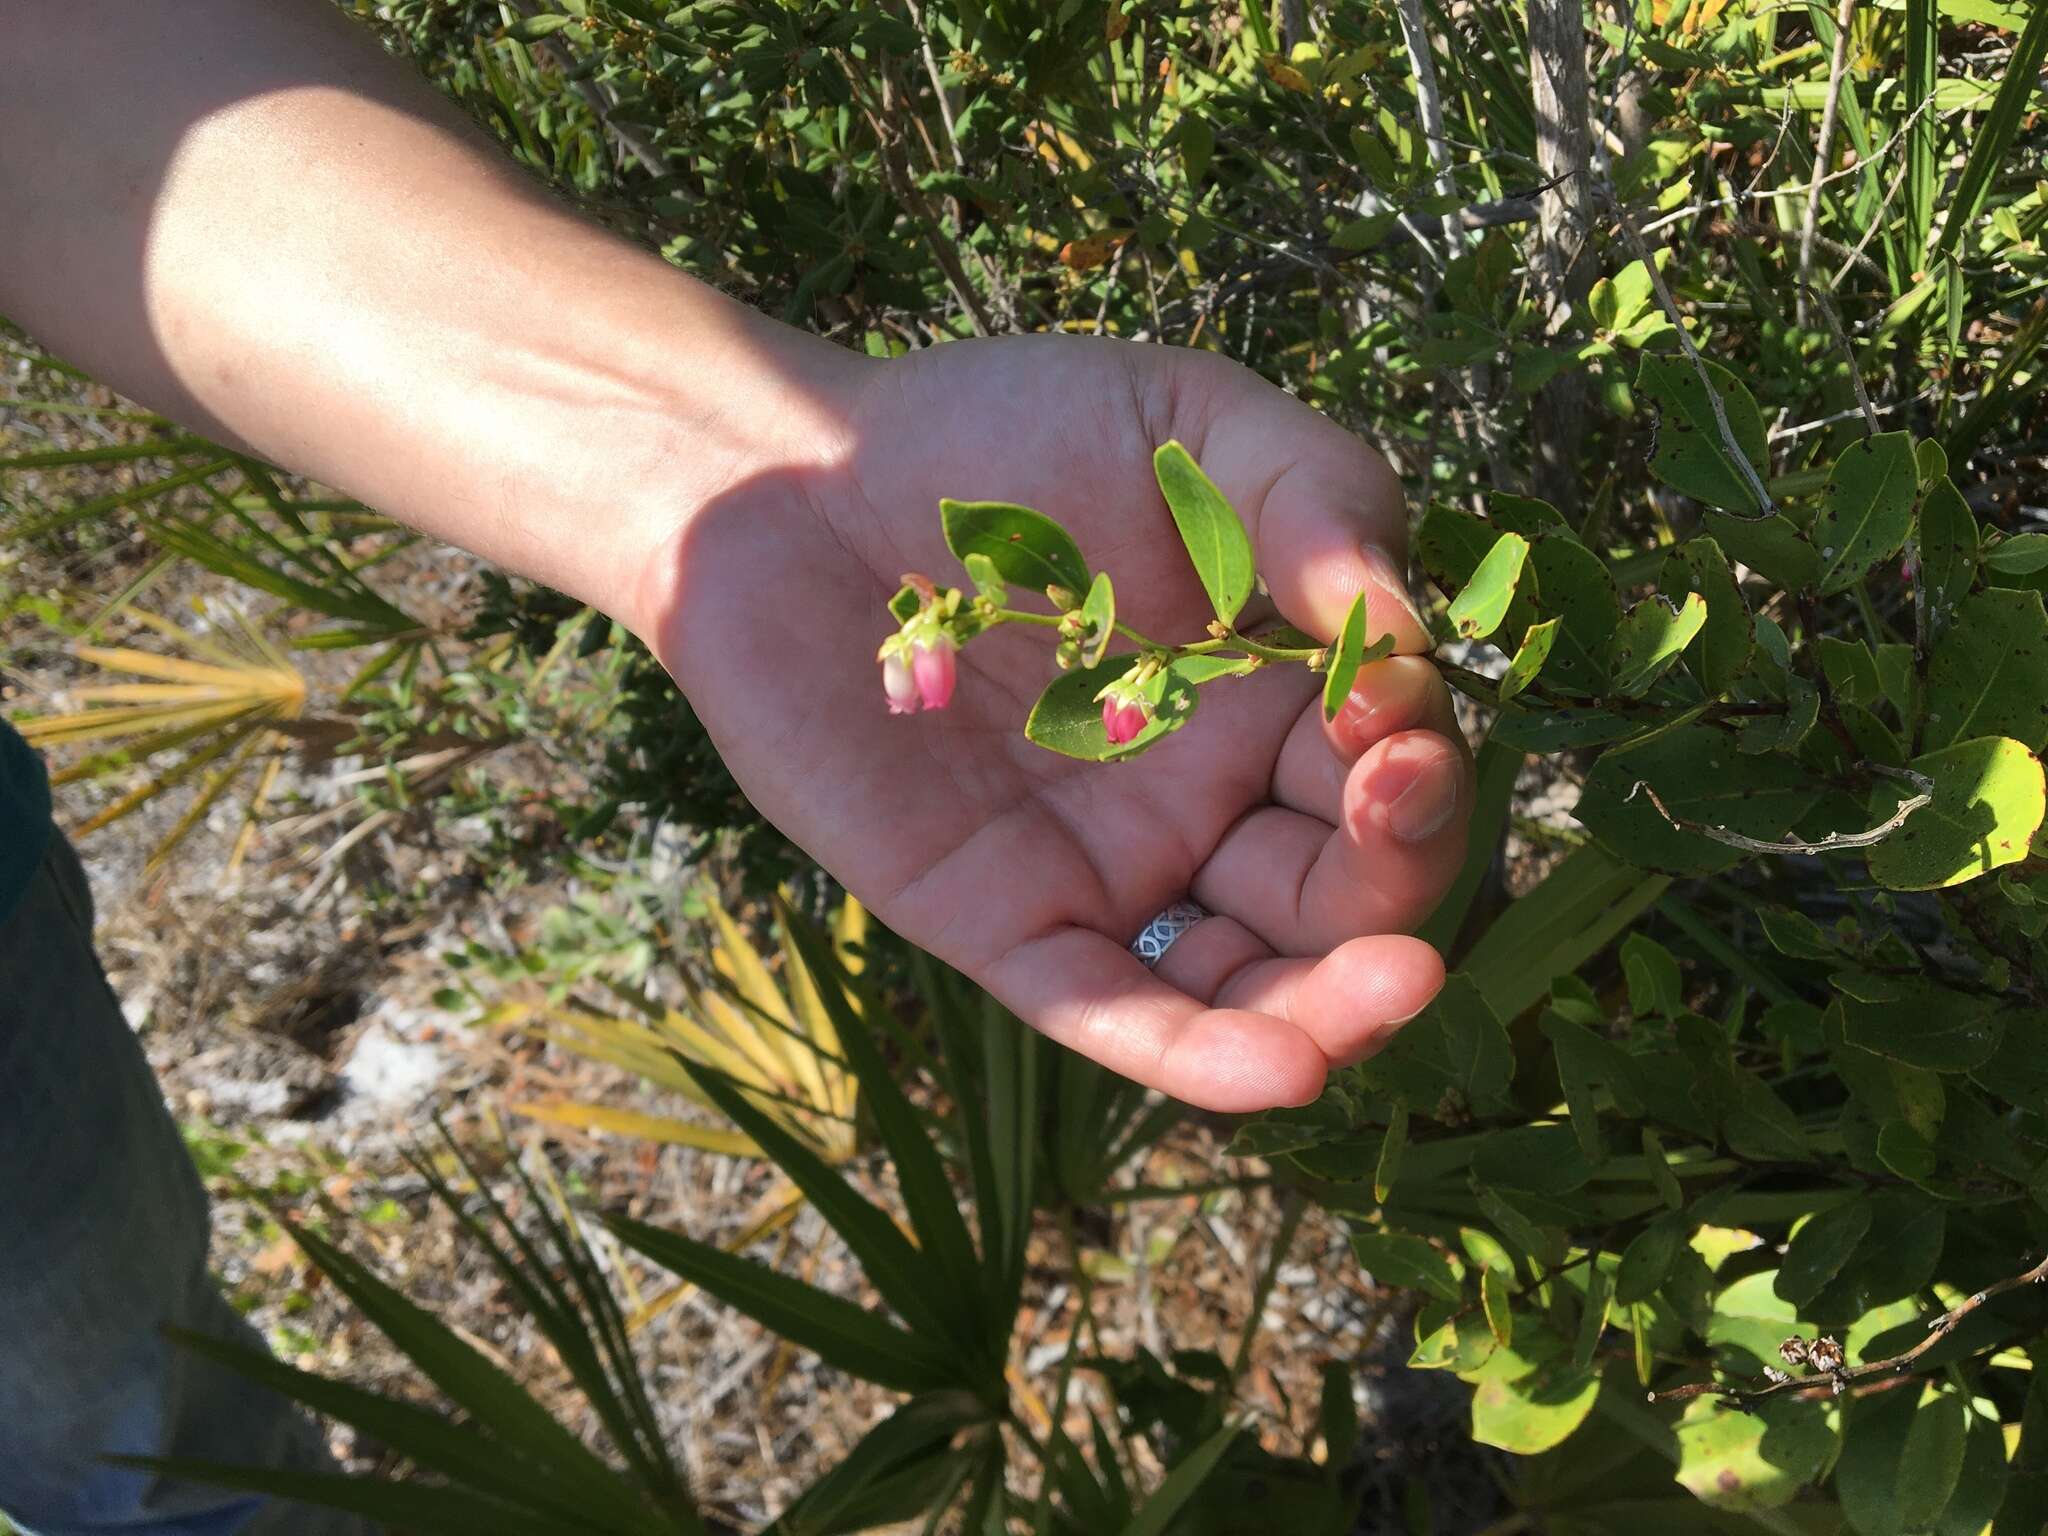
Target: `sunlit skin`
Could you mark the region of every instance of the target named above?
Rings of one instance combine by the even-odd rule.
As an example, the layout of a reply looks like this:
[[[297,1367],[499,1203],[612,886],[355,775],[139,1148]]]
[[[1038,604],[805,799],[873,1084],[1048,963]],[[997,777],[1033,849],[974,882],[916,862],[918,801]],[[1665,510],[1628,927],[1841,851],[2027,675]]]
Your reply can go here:
[[[1396,481],[1372,450],[1248,372],[1199,351],[1047,337],[945,345],[879,363],[773,323],[587,223],[549,197],[399,64],[317,0],[199,0],[142,8],[120,0],[0,0],[0,57],[27,60],[0,93],[0,309],[71,361],[182,420],[612,613],[650,642],[679,681],[753,801],[893,927],[982,982],[1032,1024],[1128,1075],[1197,1105],[1244,1111],[1313,1097],[1330,1066],[1366,1055],[1440,986],[1439,957],[1401,932],[1426,915],[1459,867],[1470,797],[1465,747],[1402,591],[1403,508]],[[1058,517],[1115,583],[1123,616],[1159,640],[1199,639],[1211,616],[1152,481],[1152,449],[1173,437],[1187,445],[1251,527],[1273,615],[1328,640],[1360,589],[1406,653],[1366,669],[1334,729],[1321,721],[1315,676],[1294,667],[1210,687],[1191,726],[1132,764],[1086,766],[1028,744],[1021,725],[1052,670],[1044,632],[1003,628],[960,652],[944,710],[923,707],[949,687],[941,666],[893,679],[895,715],[877,678],[887,599],[907,571],[959,584],[936,514],[941,496],[1018,501]],[[1148,973],[1125,948],[1149,917],[1185,894],[1214,912]]]

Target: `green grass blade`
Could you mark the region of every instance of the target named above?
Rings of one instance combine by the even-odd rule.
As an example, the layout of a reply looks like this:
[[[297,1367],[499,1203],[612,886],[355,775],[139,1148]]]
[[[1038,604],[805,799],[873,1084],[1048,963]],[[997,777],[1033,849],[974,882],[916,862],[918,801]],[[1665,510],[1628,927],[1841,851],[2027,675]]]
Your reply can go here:
[[[605,1223],[628,1247],[722,1300],[774,1332],[850,1374],[896,1391],[917,1392],[959,1385],[960,1370],[953,1352],[853,1303],[784,1276],[766,1266],[680,1234],[626,1218],[608,1217]]]
[[[913,1518],[929,1509],[936,1490],[958,1481],[957,1462],[976,1459],[973,1446],[956,1453],[952,1443],[960,1431],[984,1419],[987,1411],[971,1395],[957,1391],[921,1395],[903,1404],[870,1431],[765,1531],[762,1536],[825,1536]]]
[[[1975,221],[1998,169],[2003,165],[2035,91],[2044,56],[2048,56],[2048,6],[2036,4],[2014,47],[1996,97],[1978,129],[1934,250],[1936,257],[1954,253],[1964,230]]]

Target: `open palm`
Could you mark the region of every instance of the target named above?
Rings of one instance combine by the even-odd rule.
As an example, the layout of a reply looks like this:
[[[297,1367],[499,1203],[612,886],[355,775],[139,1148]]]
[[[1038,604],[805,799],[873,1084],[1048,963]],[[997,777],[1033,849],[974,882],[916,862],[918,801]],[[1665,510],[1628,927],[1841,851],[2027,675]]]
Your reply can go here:
[[[828,470],[738,484],[692,522],[679,555],[682,583],[659,646],[742,786],[760,809],[897,930],[981,982],[1030,1023],[1117,1071],[1196,1105],[1242,1111],[1313,1098],[1329,1067],[1366,1056],[1441,985],[1439,957],[1403,932],[1429,913],[1463,856],[1469,767],[1445,690],[1427,662],[1402,654],[1364,669],[1337,724],[1323,725],[1317,678],[1292,667],[1210,685],[1190,726],[1130,762],[1098,766],[1061,757],[1027,742],[1022,723],[1053,670],[1049,632],[1009,625],[962,651],[958,691],[946,712],[890,717],[881,700],[873,650],[891,624],[883,606],[907,571],[962,583],[939,529],[939,497],[1019,502],[1055,516],[1118,587],[1120,616],[1160,641],[1200,639],[1212,615],[1152,478],[1152,449],[1181,439],[1245,518],[1269,592],[1239,622],[1272,615],[1328,640],[1363,589],[1374,635],[1393,630],[1403,653],[1426,644],[1400,586],[1405,524],[1398,483],[1372,450],[1252,374],[1207,354],[1055,337],[940,347],[860,373],[845,446]],[[1210,911],[1148,972],[1126,948],[1150,917],[1185,895]]]

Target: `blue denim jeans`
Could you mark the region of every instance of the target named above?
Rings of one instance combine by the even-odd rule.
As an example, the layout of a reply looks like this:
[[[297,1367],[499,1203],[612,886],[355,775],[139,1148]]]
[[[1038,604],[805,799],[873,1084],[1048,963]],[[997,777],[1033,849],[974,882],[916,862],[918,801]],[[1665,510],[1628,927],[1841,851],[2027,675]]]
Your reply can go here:
[[[208,1222],[204,1193],[142,1051],[102,975],[92,948],[90,896],[76,856],[54,835],[30,891],[0,927],[0,1510],[32,1536],[104,1536],[115,1531],[194,1536],[371,1536],[362,1521],[107,1466],[107,1452],[313,1469],[327,1464],[313,1427],[284,1400],[171,1346],[159,1333],[165,1323],[258,1344],[217,1291],[206,1269]]]

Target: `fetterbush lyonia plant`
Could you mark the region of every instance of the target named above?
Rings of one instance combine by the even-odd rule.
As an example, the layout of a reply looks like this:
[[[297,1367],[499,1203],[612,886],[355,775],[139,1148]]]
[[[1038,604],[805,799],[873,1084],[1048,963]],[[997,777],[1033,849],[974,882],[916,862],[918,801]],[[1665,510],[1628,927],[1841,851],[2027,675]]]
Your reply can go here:
[[[1000,624],[1025,624],[1054,630],[1059,674],[1042,693],[1025,724],[1028,739],[1061,754],[1098,762],[1135,756],[1189,722],[1202,686],[1274,665],[1303,665],[1324,676],[1323,707],[1334,720],[1362,666],[1393,651],[1391,634],[1367,643],[1364,594],[1357,597],[1333,645],[1282,624],[1247,635],[1236,626],[1257,579],[1251,541],[1237,513],[1179,442],[1168,442],[1153,456],[1157,481],[1216,616],[1204,638],[1181,644],[1157,641],[1116,620],[1114,589],[1107,573],[1091,573],[1076,543],[1057,522],[1032,509],[1005,503],[941,501],[944,535],[974,586],[973,596],[958,588],[941,590],[924,575],[909,574],[889,605],[900,626],[878,649],[884,689],[892,714],[944,708],[953,694],[958,647]],[[1056,611],[1047,614],[1008,607],[1011,586],[1043,594]],[[1119,636],[1137,649],[1108,653]]]

